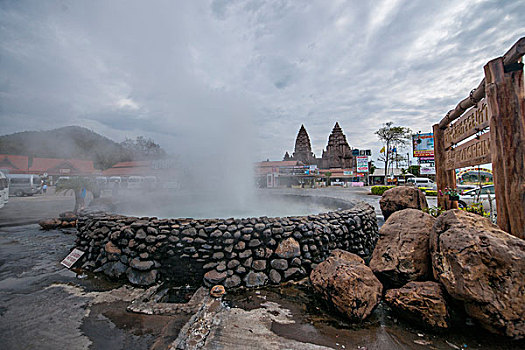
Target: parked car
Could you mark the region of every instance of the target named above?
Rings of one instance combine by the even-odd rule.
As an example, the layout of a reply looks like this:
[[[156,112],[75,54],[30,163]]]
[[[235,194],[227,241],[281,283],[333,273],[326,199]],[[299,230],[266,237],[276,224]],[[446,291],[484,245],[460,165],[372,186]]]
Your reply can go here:
[[[108,182],[109,184],[114,183],[118,183],[120,185],[122,181],[122,178],[119,176],[111,176],[110,178],[109,176]]]
[[[407,179],[406,180],[406,184],[415,186],[419,188],[429,188],[435,190],[437,189],[437,184],[432,181],[432,180],[428,178],[416,177],[412,177]]]
[[[495,213],[496,209],[495,192],[494,185],[487,185],[480,188],[475,189],[467,191],[460,195],[458,205],[462,208],[464,208],[475,203],[481,203],[485,211],[490,211],[490,206],[489,195],[492,201],[492,209]]]
[[[20,197],[23,196],[31,196],[38,193],[41,193],[42,189],[42,180],[39,175],[27,174],[8,174],[9,184],[9,195],[12,195]]]
[[[461,194],[462,194],[470,190],[475,189],[479,186],[473,185],[457,185],[457,188],[460,193]]]
[[[9,185],[7,176],[2,172],[0,170],[0,208],[2,208],[6,203],[7,205],[9,194]]]

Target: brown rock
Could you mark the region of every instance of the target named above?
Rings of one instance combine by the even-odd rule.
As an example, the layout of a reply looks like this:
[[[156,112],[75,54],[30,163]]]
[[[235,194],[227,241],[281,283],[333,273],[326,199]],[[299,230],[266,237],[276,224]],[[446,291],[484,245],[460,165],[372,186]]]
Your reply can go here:
[[[105,246],[105,251],[109,254],[121,254],[121,250],[111,242],[107,242]]]
[[[281,258],[291,258],[295,257],[300,256],[300,246],[298,242],[293,238],[290,237],[280,242],[275,252],[276,255]]]
[[[62,223],[61,220],[57,219],[47,219],[39,221],[39,224],[43,230],[48,230],[56,228]]]
[[[518,339],[525,337],[525,295],[525,241],[502,231],[488,220],[477,215],[459,210],[449,210],[436,219],[430,239],[430,246],[434,276],[452,297],[463,301],[467,314],[478,321],[482,326],[490,331]]]
[[[382,285],[370,269],[359,256],[342,250],[334,250],[330,256],[323,262],[318,265],[310,274],[310,279],[314,288],[318,292],[326,299],[332,302],[338,310],[345,314],[352,320],[362,320],[369,316],[381,299]]]
[[[401,288],[388,290],[385,295],[385,299],[392,308],[400,313],[400,315],[418,323],[423,321],[428,327],[449,328],[449,316],[442,288],[439,283],[430,281],[424,282],[410,282]]]
[[[409,186],[398,186],[384,192],[380,201],[380,208],[386,221],[392,213],[408,208],[417,209],[422,209],[428,207],[425,194],[417,188]]]
[[[436,218],[419,210],[413,209],[406,209],[392,214],[381,228],[379,232],[379,239],[373,252],[370,267],[382,282],[398,287],[410,281],[419,280],[425,280],[431,272],[431,267],[429,251],[429,236]]]
[[[204,276],[204,280],[206,285],[215,285],[220,283],[226,279],[227,275],[226,271],[220,272],[219,272],[215,270],[212,270],[207,272]]]

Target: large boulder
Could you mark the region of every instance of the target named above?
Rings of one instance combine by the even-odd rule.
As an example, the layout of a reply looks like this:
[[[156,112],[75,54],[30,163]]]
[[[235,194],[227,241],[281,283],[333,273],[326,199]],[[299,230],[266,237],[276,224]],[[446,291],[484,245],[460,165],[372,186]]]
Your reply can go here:
[[[375,276],[370,268],[366,266],[362,258],[357,255],[337,249],[323,262],[318,265],[310,274],[310,279],[314,289],[322,295],[327,300],[332,302],[339,311],[345,314],[352,320],[362,320],[369,316],[380,301],[382,290],[382,285]]]
[[[410,282],[401,288],[388,290],[385,295],[385,299],[389,305],[403,317],[418,323],[422,322],[430,328],[449,328],[449,316],[442,288],[439,283],[431,281],[424,282]]]
[[[398,186],[384,192],[380,201],[380,208],[386,221],[392,213],[405,209],[411,208],[420,210],[428,207],[426,197],[424,193],[416,187],[408,186]]]
[[[431,272],[431,267],[429,251],[429,237],[436,218],[419,210],[413,209],[404,209],[404,210],[393,213],[384,224],[379,231],[379,239],[373,252],[370,267],[383,283],[397,287],[401,286],[410,281],[421,280],[425,280]]]
[[[464,302],[466,312],[488,330],[518,339],[525,337],[525,240],[513,236],[503,231],[481,216],[459,210],[450,210],[441,215],[436,221],[430,239],[430,246],[434,276],[452,297]]]

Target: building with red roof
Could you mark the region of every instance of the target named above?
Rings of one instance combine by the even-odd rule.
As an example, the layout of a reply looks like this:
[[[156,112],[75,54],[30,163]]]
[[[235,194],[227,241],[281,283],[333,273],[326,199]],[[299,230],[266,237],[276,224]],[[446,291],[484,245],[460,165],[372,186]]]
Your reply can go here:
[[[0,169],[5,170],[9,173],[18,174],[47,174],[50,176],[59,176],[80,175],[84,176],[100,174],[100,171],[95,169],[92,160],[54,158],[41,158],[25,156],[15,155],[0,154]]]
[[[110,168],[103,171],[102,174],[104,176],[143,176],[154,175],[154,170],[151,161],[130,161],[128,162],[120,162],[116,164]]]

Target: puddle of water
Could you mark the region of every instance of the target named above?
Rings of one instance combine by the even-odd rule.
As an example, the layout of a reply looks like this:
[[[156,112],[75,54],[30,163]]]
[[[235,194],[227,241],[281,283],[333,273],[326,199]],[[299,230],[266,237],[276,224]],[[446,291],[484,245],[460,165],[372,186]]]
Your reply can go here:
[[[456,346],[460,349],[495,349],[500,350],[525,349],[525,341],[512,341],[506,338],[493,335],[477,326],[466,326],[464,320],[459,320],[462,324],[455,325],[448,330],[440,332],[427,330],[398,319],[388,306],[381,303],[367,320],[359,324],[351,323],[342,315],[315,294],[308,284],[272,287],[256,290],[243,290],[233,291],[226,295],[224,299],[229,306],[249,310],[264,307],[264,303],[269,301],[277,303],[283,308],[290,310],[294,323],[284,323],[273,322],[271,328],[274,333],[285,338],[340,349],[442,349],[450,350]]]
[[[175,340],[180,330],[189,319],[190,315],[183,315],[175,317],[171,316],[147,315],[126,312],[126,308],[129,303],[125,302],[113,302],[97,304],[91,307],[90,315],[84,319],[81,328],[82,332],[87,335],[93,344],[92,349],[166,349],[170,343]]]
[[[161,302],[171,303],[184,304],[190,301],[190,300],[198,288],[190,286],[184,286],[182,287],[173,287],[169,288],[166,296]]]

